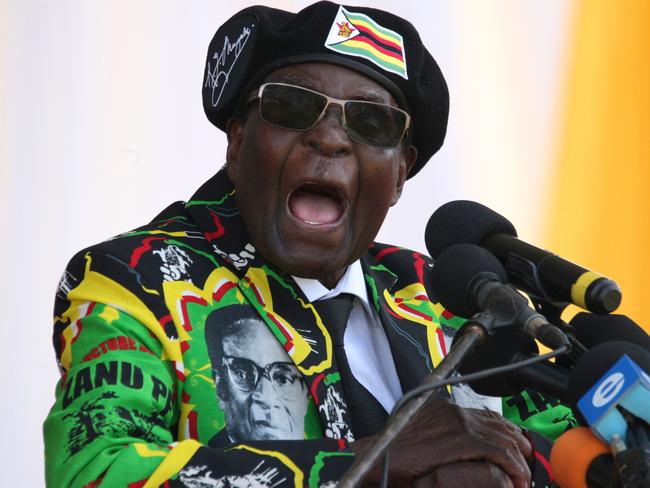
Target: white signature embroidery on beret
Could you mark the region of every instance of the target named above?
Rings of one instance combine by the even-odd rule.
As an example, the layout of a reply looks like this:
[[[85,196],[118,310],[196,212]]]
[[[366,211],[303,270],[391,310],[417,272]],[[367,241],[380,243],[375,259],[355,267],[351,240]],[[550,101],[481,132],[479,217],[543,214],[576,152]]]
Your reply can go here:
[[[208,61],[206,80],[204,86],[212,89],[211,103],[213,107],[217,107],[229,79],[230,74],[234,67],[243,49],[251,34],[254,24],[243,27],[241,32],[235,41],[231,42],[229,37],[225,35],[223,46],[220,51],[213,52],[212,61]]]

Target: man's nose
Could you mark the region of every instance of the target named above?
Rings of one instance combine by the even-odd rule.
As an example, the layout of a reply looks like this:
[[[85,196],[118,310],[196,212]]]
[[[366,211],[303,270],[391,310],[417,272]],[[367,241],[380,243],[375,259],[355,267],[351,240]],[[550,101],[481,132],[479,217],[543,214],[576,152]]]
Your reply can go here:
[[[322,118],[317,122],[315,126],[304,134],[303,139],[308,146],[322,154],[331,157],[341,157],[351,153],[352,143],[343,124],[343,115],[341,107],[330,104],[326,109]]]
[[[275,388],[272,381],[268,375],[263,374],[260,378],[256,387],[252,394],[253,399],[260,403],[267,404],[265,405],[271,406],[275,403],[274,399],[277,395]]]

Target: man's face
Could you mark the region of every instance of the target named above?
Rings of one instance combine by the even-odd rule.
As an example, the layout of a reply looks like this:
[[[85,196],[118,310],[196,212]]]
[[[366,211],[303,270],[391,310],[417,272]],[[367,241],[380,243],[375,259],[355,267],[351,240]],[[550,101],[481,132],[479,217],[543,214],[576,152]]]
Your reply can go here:
[[[250,107],[245,123],[235,119],[229,126],[228,175],[235,185],[237,204],[254,245],[266,258],[288,273],[298,276],[318,279],[330,288],[334,286],[348,265],[362,255],[375,237],[390,206],[397,202],[406,176],[417,155],[415,149],[401,144],[394,148],[384,148],[357,142],[350,139],[342,124],[340,107],[331,104],[323,117],[312,129],[302,132],[276,127],[260,119],[257,102]],[[391,94],[380,85],[357,72],[338,66],[320,63],[308,63],[283,68],[272,73],[266,81],[299,85],[335,98],[373,101],[398,106]]]
[[[223,341],[223,357],[226,364],[219,368],[219,374],[223,376],[219,382],[219,399],[226,416],[228,433],[233,440],[304,439],[304,419],[307,407],[307,389],[295,365],[289,364],[290,360],[279,343],[273,337],[269,338],[270,333],[262,322],[250,320],[240,334],[225,337]]]

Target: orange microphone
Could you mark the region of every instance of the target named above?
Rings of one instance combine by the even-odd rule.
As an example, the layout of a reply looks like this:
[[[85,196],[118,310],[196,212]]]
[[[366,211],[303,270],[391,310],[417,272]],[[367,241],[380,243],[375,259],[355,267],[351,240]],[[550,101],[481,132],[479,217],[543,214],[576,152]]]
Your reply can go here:
[[[558,438],[552,448],[550,458],[552,470],[556,480],[562,488],[612,488],[618,486],[617,472],[612,453],[608,445],[595,436],[588,427],[578,427],[567,431]]]

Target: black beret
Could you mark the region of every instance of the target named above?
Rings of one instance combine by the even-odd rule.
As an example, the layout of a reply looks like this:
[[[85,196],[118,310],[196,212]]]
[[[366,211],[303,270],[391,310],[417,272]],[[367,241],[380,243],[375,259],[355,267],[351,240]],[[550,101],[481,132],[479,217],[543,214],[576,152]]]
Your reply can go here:
[[[424,46],[414,26],[404,19],[385,11],[364,7],[343,6],[327,1],[320,1],[296,13],[263,6],[253,6],[240,11],[223,24],[217,31],[209,45],[204,75],[203,91],[203,104],[208,120],[225,132],[227,122],[236,112],[239,102],[263,81],[268,74],[284,66],[306,62],[325,62],[340,65],[362,73],[389,90],[400,106],[408,111],[412,118],[412,142],[419,152],[416,162],[408,177],[415,175],[441,146],[445,137],[449,107],[449,95],[445,80],[436,62]]]

